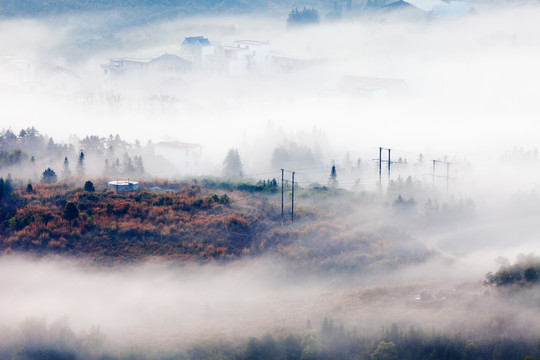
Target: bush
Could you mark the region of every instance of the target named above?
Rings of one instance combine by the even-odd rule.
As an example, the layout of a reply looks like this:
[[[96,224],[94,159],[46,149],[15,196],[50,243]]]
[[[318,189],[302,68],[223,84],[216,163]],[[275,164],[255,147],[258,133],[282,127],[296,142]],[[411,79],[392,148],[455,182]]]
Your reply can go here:
[[[84,186],[84,190],[88,192],[94,192],[95,190],[93,183],[90,181],[86,181],[85,185]]]
[[[79,216],[79,211],[76,205],[72,202],[68,202],[66,205],[66,206],[63,213],[63,217],[67,220],[73,220],[78,218]]]

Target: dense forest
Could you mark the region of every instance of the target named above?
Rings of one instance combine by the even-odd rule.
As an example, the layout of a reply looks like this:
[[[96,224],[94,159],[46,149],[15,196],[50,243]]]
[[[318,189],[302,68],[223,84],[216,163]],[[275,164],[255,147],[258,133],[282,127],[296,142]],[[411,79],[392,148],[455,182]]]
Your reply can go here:
[[[235,0],[220,1],[216,0],[194,1],[167,1],[145,0],[141,1],[127,0],[95,1],[91,2],[80,0],[63,0],[51,2],[32,0],[21,2],[15,2],[7,0],[0,0],[0,12],[3,17],[22,16],[32,16],[55,15],[81,11],[98,11],[119,9],[141,15],[146,13],[148,18],[169,18],[181,15],[206,14],[241,13],[253,13],[263,11],[267,13],[278,13],[290,10],[295,3],[288,0],[257,1]],[[335,1],[316,1],[315,5],[331,8]]]
[[[534,360],[540,352],[540,340],[521,337],[493,337],[487,338],[472,334],[443,334],[415,328],[401,329],[395,323],[372,334],[357,334],[356,329],[347,329],[341,324],[335,324],[332,319],[326,317],[318,329],[313,328],[309,321],[306,329],[300,333],[274,335],[268,334],[258,338],[252,337],[240,344],[223,341],[216,342],[210,341],[192,345],[184,351],[151,350],[135,349],[120,351],[111,349],[105,336],[96,328],[87,333],[76,335],[64,320],[49,324],[39,319],[28,319],[21,325],[19,330],[8,333],[3,332],[4,340],[0,351],[2,358],[47,359],[159,359],[204,360],[210,359],[261,360],[267,359],[282,360],[331,360],[335,359],[388,360],[406,359],[411,360],[459,360]]]

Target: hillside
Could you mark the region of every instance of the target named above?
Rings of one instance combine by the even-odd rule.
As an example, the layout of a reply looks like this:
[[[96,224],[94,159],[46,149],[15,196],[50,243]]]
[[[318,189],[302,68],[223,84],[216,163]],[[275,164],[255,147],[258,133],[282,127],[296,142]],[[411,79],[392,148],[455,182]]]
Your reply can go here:
[[[281,195],[252,186],[205,182],[168,183],[155,181],[142,183],[140,191],[123,193],[105,189],[105,180],[95,180],[97,190],[92,192],[65,182],[52,185],[17,186],[3,201],[0,248],[4,253],[22,252],[40,255],[58,255],[84,257],[99,262],[130,262],[156,257],[169,260],[218,261],[228,261],[244,257],[272,254],[311,270],[344,272],[369,269],[394,268],[407,263],[423,261],[430,255],[427,249],[401,232],[391,228],[380,228],[376,232],[363,230],[359,216],[352,219],[341,216],[337,206],[350,214],[350,209],[374,206],[369,201],[347,192],[333,192],[325,188],[306,193],[297,202],[294,226],[287,216],[285,226],[281,227]],[[71,214],[66,210],[72,205]]]
[[[7,0],[0,0],[1,17],[29,17],[49,15],[60,15],[78,12],[105,11],[115,10],[128,11],[145,19],[165,19],[181,15],[220,14],[259,13],[279,13],[290,10],[296,3],[285,0],[261,1],[230,0],[222,1],[213,0],[199,1],[166,1],[146,0],[142,1],[126,0],[98,1],[91,2],[79,0],[63,0],[48,2],[32,0],[21,2],[15,2]],[[319,1],[314,4],[331,8],[333,2]]]

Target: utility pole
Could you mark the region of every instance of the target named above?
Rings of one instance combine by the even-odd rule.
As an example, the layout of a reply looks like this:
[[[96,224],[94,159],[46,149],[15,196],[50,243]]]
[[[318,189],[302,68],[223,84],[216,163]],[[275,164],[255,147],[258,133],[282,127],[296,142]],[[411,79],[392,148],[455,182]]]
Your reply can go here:
[[[381,193],[382,191],[382,181],[381,177],[382,173],[382,147],[379,147],[379,189]]]
[[[283,204],[284,198],[284,169],[281,169],[281,225],[283,228],[284,224],[284,202]]]
[[[433,164],[432,177],[432,189],[434,193],[435,191],[435,171],[436,161],[438,160],[433,160]]]
[[[391,149],[387,149],[388,151],[388,184],[390,184],[390,179],[391,169],[390,171],[391,165],[391,158],[390,153],[391,155]]]
[[[446,164],[446,194],[448,198],[449,190],[449,168],[451,163],[446,161],[437,160],[433,160],[433,170],[432,175],[433,187],[433,191],[435,191],[435,176],[436,178],[435,172],[436,162]]]
[[[446,162],[446,193],[448,199],[449,189],[449,171],[450,163],[448,162]]]
[[[381,193],[382,191],[382,161],[383,163],[382,156],[382,150],[387,150],[388,152],[388,156],[387,160],[383,160],[388,163],[388,184],[390,183],[391,173],[391,150],[392,149],[388,148],[379,147],[379,189]]]
[[[295,173],[293,170],[292,175],[292,200],[291,217],[291,221],[294,222],[294,194],[295,184],[294,177]]]

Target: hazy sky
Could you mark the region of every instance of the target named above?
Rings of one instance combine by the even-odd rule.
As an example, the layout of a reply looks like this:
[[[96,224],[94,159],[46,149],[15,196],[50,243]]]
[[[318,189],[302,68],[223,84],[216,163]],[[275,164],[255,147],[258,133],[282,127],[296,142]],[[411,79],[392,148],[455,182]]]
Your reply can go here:
[[[238,145],[243,137],[251,138],[264,135],[266,124],[272,123],[290,137],[298,133],[315,130],[324,133],[332,149],[359,152],[383,146],[391,147],[407,152],[474,156],[477,152],[486,156],[518,146],[535,148],[538,109],[535,105],[534,80],[539,77],[537,64],[540,56],[536,8],[492,9],[464,19],[422,23],[393,23],[364,19],[287,32],[283,20],[240,17],[228,18],[185,19],[133,29],[122,29],[113,33],[121,45],[117,48],[104,42],[100,31],[74,19],[52,25],[46,21],[7,22],[0,24],[5,29],[17,27],[16,35],[11,31],[2,31],[0,42],[5,54],[26,57],[35,62],[40,83],[46,81],[46,67],[62,65],[75,71],[86,84],[85,92],[99,93],[101,83],[99,63],[106,63],[110,57],[156,57],[166,52],[179,54],[181,42],[185,36],[204,35],[214,42],[229,44],[238,39],[269,40],[272,52],[305,58],[327,58],[327,65],[289,74],[267,74],[236,78],[212,76],[188,76],[189,96],[172,109],[161,110],[137,99],[126,99],[120,109],[111,110],[100,104],[88,104],[85,93],[76,100],[48,96],[43,89],[19,90],[4,85],[1,103],[4,112],[0,124],[2,128],[18,128],[32,125],[54,136],[66,139],[70,135],[121,133],[123,137],[158,140],[168,138],[204,144],[211,152]],[[396,97],[388,94],[368,98],[340,92],[338,84],[343,75],[390,78],[405,80],[405,90]]]

